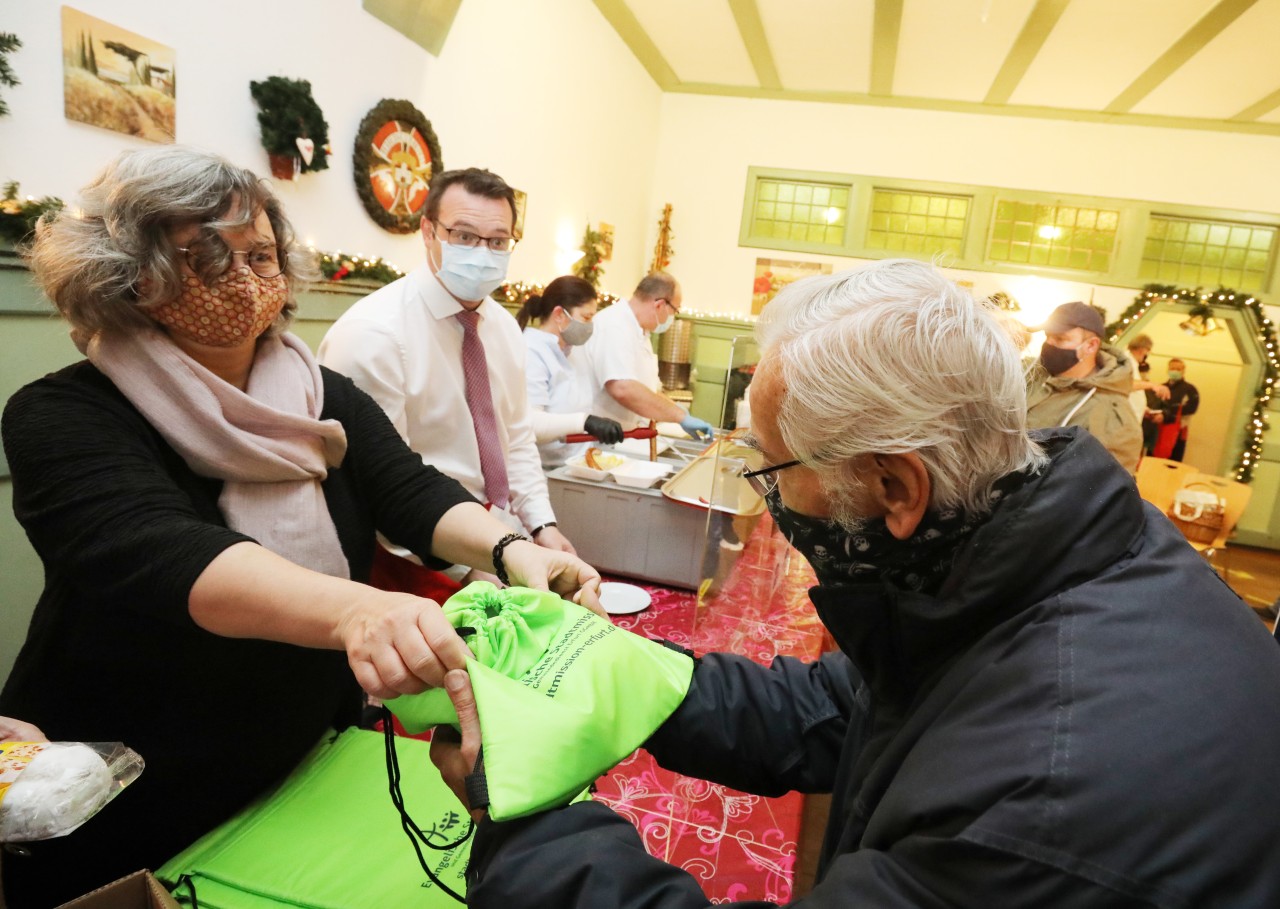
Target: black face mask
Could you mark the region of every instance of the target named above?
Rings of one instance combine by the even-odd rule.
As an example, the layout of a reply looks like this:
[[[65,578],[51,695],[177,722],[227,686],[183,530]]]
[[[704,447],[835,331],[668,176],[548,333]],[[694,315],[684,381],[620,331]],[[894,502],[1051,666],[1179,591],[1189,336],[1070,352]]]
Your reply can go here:
[[[785,506],[776,488],[765,499],[769,512],[788,541],[808,560],[820,583],[826,586],[839,583],[868,582],[882,579],[904,589],[928,592],[936,591],[949,573],[958,547],[979,525],[958,511],[930,512],[909,540],[898,540],[888,529],[883,518],[873,518],[857,532],[850,532],[836,522],[804,515]]]
[[[1150,371],[1151,367],[1149,363],[1145,359],[1138,364],[1138,369],[1140,374],[1144,374]]]
[[[1046,341],[1041,348],[1039,358],[1042,364],[1051,376],[1057,376],[1070,369],[1079,362],[1078,351],[1074,349],[1065,349],[1050,345]]]

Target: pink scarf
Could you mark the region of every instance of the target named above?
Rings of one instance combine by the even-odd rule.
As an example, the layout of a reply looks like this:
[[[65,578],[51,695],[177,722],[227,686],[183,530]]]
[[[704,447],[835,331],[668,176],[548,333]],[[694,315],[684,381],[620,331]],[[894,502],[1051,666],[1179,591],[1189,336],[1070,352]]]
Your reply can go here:
[[[245,393],[230,385],[187,355],[157,329],[127,333],[99,333],[90,340],[85,351],[90,361],[111,380],[196,474],[225,481],[218,505],[229,527],[256,539],[262,546],[306,568],[347,579],[350,571],[320,485],[330,467],[340,466],[346,451],[346,432],[337,420],[318,420],[323,407],[323,387],[318,365],[305,344],[291,333],[260,339]]]

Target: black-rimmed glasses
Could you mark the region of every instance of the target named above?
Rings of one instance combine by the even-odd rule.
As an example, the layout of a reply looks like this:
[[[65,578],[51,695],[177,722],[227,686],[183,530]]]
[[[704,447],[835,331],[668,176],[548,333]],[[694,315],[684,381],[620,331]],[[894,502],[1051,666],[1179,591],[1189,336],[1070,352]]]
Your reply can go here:
[[[465,228],[450,228],[439,222],[434,222],[440,229],[446,232],[450,245],[466,248],[474,248],[484,243],[488,249],[495,252],[506,253],[513,250],[518,241],[515,237],[483,237]]]
[[[802,464],[801,460],[793,460],[781,464],[769,466],[754,470],[743,472],[740,476],[747,481],[753,490],[763,498],[773,491],[778,481],[777,472]]]
[[[678,315],[681,313],[681,309],[675,306],[672,301],[666,298],[657,298],[659,302],[664,303],[672,310],[674,314]]]

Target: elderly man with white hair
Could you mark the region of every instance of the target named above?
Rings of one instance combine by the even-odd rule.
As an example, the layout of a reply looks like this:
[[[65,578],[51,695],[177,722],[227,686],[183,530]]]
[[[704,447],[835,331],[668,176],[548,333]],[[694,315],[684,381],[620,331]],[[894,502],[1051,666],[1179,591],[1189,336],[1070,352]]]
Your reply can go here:
[[[1264,627],[1159,512],[1141,501],[1129,476],[1093,437],[1077,427],[1028,433],[1022,368],[997,312],[982,306],[929,265],[898,259],[791,285],[770,305],[753,392],[753,426],[764,464],[752,473],[780,527],[813,564],[820,584],[810,594],[840,650],[810,664],[780,656],[768,668],[726,653],[701,656],[686,701],[645,746],[665,768],[766,796],[793,790],[834,794],[815,887],[799,904],[817,907],[1280,906],[1280,790],[1273,779],[1280,742],[1280,652]],[[481,817],[469,867],[469,906],[700,907],[709,904],[694,877],[647,854],[632,825],[599,802],[585,802],[504,824]],[[445,676],[462,724],[462,745],[437,742],[432,756],[456,791],[478,752],[478,726],[465,671]]]

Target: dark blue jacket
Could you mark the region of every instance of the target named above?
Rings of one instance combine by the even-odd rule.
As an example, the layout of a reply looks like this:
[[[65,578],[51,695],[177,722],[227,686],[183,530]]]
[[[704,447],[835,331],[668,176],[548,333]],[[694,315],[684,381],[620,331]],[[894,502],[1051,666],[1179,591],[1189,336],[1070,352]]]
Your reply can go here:
[[[1280,907],[1280,651],[1261,623],[1159,512],[1139,499],[1132,480],[1089,434],[1069,429],[1037,434],[1053,458],[1049,468],[1008,496],[962,549],[938,596],[927,596],[875,585],[815,588],[810,595],[842,651],[811,665],[782,657],[766,668],[727,654],[702,659],[687,700],[647,746],[664,767],[766,796],[793,790],[835,793],[816,886],[797,906],[890,909],[913,907]],[[473,851],[470,905],[478,907],[700,907],[708,904],[693,876],[648,856],[631,824],[598,803],[581,804],[509,824],[482,823]]]

